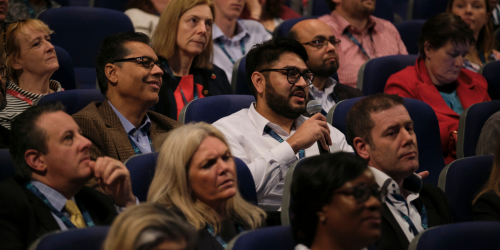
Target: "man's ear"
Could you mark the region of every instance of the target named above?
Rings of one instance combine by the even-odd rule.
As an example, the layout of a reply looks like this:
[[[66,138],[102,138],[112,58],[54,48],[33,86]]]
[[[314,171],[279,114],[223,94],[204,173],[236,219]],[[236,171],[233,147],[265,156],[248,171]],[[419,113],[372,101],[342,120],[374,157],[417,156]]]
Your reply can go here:
[[[105,69],[104,69],[106,77],[107,77],[109,83],[111,83],[111,85],[116,86],[116,85],[118,81],[116,66],[110,63],[109,63],[105,65]]]
[[[265,80],[265,78],[262,73],[256,71],[254,72],[253,73],[251,77],[252,81],[252,82],[258,94],[260,94],[264,93],[265,87],[264,87],[266,83]]]
[[[370,149],[370,145],[363,139],[360,137],[356,137],[353,141],[353,147],[354,149],[360,157],[368,161],[370,159],[370,155],[369,153]]]
[[[39,173],[45,172],[46,170],[46,166],[44,158],[37,150],[31,149],[26,151],[24,157],[27,164],[35,171]]]

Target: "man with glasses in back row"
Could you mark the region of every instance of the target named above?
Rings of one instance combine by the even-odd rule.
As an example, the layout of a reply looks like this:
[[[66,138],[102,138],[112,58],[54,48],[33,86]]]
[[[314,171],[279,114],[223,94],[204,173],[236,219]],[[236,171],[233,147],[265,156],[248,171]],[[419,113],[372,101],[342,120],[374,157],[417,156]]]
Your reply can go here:
[[[342,151],[353,152],[352,148],[347,143],[345,137],[342,133],[327,123],[325,117],[319,113],[307,118],[301,115],[306,111],[306,101],[314,76],[309,70],[305,63],[308,59],[307,52],[301,44],[291,39],[280,39],[267,41],[253,47],[247,55],[246,74],[247,81],[256,99],[248,108],[221,119],[213,124],[225,134],[233,154],[247,164],[254,178],[259,206],[269,212],[268,225],[280,224],[278,211],[280,210],[283,192],[284,178],[289,167],[299,159],[320,153],[317,141],[321,141],[321,147],[332,152]]]
[[[99,85],[101,92],[107,99],[103,102],[93,102],[77,113],[72,116],[82,130],[82,134],[93,142],[90,151],[90,156],[93,161],[100,156],[108,156],[123,161],[134,155],[153,152],[160,148],[162,135],[179,126],[178,122],[167,117],[148,110],[160,100],[158,95],[162,82],[163,71],[156,55],[149,44],[149,38],[141,33],[128,32],[114,35],[106,38],[102,44],[96,60],[96,67]]]

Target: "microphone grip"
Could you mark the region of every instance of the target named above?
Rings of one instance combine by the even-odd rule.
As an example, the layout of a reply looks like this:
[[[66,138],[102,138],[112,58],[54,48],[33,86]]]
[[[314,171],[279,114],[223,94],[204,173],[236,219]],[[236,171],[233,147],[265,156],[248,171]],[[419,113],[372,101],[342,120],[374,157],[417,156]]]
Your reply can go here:
[[[317,143],[319,150],[320,155],[325,154],[331,153],[328,151],[330,150],[325,150],[322,145],[320,141],[317,141]]]

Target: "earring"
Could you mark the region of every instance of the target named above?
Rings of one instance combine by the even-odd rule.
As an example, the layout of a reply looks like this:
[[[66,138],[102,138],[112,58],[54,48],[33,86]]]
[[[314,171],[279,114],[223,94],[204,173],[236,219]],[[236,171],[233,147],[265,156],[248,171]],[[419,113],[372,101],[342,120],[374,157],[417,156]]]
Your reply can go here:
[[[325,216],[320,216],[320,218],[319,219],[322,225],[326,225],[326,220],[327,220]]]

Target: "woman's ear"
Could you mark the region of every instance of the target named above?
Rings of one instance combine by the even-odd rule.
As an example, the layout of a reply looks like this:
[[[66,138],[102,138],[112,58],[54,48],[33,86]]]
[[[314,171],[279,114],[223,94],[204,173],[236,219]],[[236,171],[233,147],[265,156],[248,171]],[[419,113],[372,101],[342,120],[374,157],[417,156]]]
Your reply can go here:
[[[427,41],[425,41],[424,46],[424,50],[426,58],[430,60],[431,58],[431,57],[433,50],[431,47],[429,42]]]
[[[317,212],[318,220],[318,222],[322,224],[323,225],[325,225],[327,220],[328,209],[329,209],[328,205],[326,205],[322,207],[322,210]]]
[[[17,70],[21,70],[23,67],[21,63],[16,57],[13,57],[12,60],[12,68],[16,69]]]

